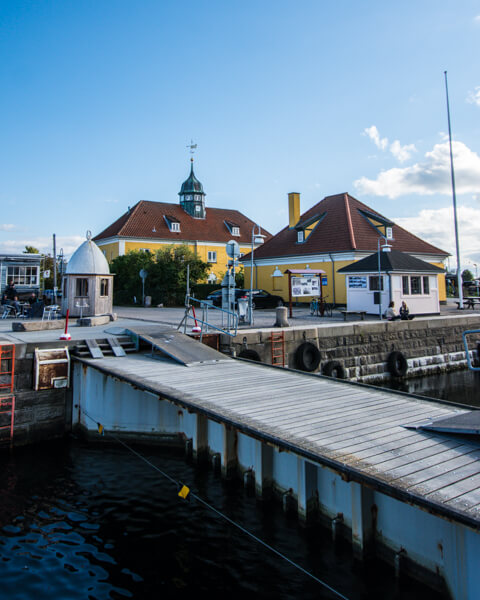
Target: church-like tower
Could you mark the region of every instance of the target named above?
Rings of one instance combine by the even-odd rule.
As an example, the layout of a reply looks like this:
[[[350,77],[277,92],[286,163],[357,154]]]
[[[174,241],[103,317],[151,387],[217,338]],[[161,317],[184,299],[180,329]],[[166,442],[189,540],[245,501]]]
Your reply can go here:
[[[205,196],[206,196],[201,183],[195,176],[193,168],[193,158],[191,158],[191,169],[190,174],[186,181],[182,185],[179,193],[180,199],[180,204],[184,210],[194,218],[205,219],[206,215],[205,204]]]

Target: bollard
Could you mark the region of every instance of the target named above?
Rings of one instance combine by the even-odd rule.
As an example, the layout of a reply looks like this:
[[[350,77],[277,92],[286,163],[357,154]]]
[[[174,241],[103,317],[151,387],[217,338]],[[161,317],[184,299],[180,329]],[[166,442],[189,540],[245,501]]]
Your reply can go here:
[[[287,317],[287,307],[277,307],[276,310],[276,321],[274,325],[276,327],[288,327],[289,325]]]

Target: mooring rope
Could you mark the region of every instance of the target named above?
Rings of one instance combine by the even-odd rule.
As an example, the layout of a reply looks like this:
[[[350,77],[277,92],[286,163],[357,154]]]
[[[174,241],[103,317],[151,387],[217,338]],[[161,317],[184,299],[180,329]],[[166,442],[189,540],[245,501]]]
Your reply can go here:
[[[97,425],[97,429],[101,435],[106,435],[113,439],[155,470],[172,483],[179,489],[178,495],[184,499],[188,496],[191,496],[201,504],[213,512],[276,555],[306,575],[343,600],[349,600],[348,598],[319,578],[257,536],[204,500],[199,496],[190,490],[184,483],[173,478],[131,447],[125,442],[109,431],[107,431],[103,425],[82,409],[82,413],[93,422]]]

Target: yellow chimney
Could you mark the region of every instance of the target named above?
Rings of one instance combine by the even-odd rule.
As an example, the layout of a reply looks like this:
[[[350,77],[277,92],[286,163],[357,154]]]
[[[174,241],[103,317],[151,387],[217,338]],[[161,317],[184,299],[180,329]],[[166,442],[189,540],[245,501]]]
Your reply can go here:
[[[293,192],[288,194],[289,208],[289,227],[292,228],[297,224],[300,218],[300,193]]]

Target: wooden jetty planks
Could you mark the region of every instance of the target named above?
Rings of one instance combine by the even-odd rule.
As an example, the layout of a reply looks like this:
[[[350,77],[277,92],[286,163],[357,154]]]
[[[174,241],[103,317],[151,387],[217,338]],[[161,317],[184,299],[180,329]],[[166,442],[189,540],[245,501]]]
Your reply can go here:
[[[277,439],[279,446],[283,443],[321,458],[339,460],[344,467],[354,469],[394,487],[422,496],[436,503],[480,516],[480,449],[464,439],[454,439],[441,433],[404,428],[403,425],[414,424],[424,420],[459,414],[466,411],[443,403],[411,397],[280,369],[268,369],[261,365],[232,361],[222,367],[209,365],[185,367],[174,363],[131,355],[114,361],[107,358],[91,361],[92,366],[105,369],[121,378],[125,377],[159,395],[166,391],[179,401],[203,408],[253,431],[258,435]]]

